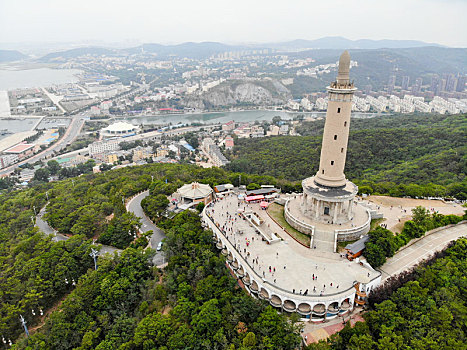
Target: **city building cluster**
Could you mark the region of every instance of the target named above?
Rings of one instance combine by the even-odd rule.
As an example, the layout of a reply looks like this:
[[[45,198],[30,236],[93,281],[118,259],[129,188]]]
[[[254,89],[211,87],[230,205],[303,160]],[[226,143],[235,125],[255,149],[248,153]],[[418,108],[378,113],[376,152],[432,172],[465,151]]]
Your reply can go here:
[[[324,111],[327,103],[325,94],[318,92],[328,85],[337,67],[337,62],[327,62],[312,52],[307,56],[297,52],[281,53],[271,49],[242,50],[219,53],[206,58],[160,57],[141,48],[141,52],[106,55],[93,54],[62,58],[61,68],[87,69],[77,76],[77,82],[52,86],[46,89],[33,89],[26,95],[9,94],[12,114],[27,114],[54,115],[62,113],[74,113],[85,110],[94,118],[106,118],[110,116],[131,116],[168,114],[226,110],[258,109],[280,109],[294,111]],[[459,73],[429,74],[419,77],[395,69],[387,81],[379,82],[374,89],[370,84],[360,84],[361,89],[353,106],[354,110],[363,112],[372,111],[420,111],[434,114],[443,109],[449,113],[453,110],[462,110],[463,100],[467,98],[465,90],[467,76]],[[359,69],[366,68],[365,63],[352,60],[349,68]],[[408,101],[406,95],[418,97]],[[443,98],[445,103],[435,96]]]
[[[352,105],[352,111],[359,112],[374,112],[379,113],[383,112],[406,113],[420,112],[427,113],[450,114],[464,113],[467,112],[467,98],[460,99],[454,98],[443,98],[439,96],[435,96],[429,101],[424,97],[407,94],[401,97],[395,95],[383,96],[364,95],[360,93],[360,96],[355,96]],[[295,111],[325,111],[328,102],[327,97],[318,97],[318,95],[305,97],[299,101],[289,100],[284,109]]]
[[[25,88],[21,89],[17,89],[9,91],[9,102],[11,115],[29,115],[52,116],[61,114],[61,112],[49,97],[44,89],[38,88]]]
[[[389,97],[381,96],[375,97],[371,96],[361,97],[355,97],[353,102],[352,109],[354,111],[367,112],[371,111],[376,112],[384,112],[407,113],[420,112],[427,113],[450,114],[462,113],[467,112],[467,99],[443,98],[436,95],[430,102],[426,102],[424,97],[410,95],[406,95],[402,98],[391,94]]]

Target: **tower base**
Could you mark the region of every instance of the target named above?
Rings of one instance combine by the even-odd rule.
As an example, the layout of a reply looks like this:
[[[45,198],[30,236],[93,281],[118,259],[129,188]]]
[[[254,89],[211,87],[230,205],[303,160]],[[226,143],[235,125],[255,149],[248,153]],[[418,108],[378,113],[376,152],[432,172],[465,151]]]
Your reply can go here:
[[[369,210],[355,201],[355,197],[358,191],[358,187],[347,179],[345,186],[338,188],[331,188],[320,185],[314,181],[314,177],[306,178],[302,183],[304,193],[293,198],[289,199],[285,206],[284,213],[286,221],[293,227],[299,231],[309,235],[316,238],[316,243],[318,240],[331,242],[352,240],[360,238],[361,235],[366,233],[370,230],[371,215]]]
[[[339,188],[322,186],[315,181],[315,177],[311,177],[302,181],[303,192],[301,210],[303,215],[315,221],[330,224],[343,224],[348,222],[352,219],[354,210],[354,199],[358,191],[358,187],[350,181],[346,180],[345,185]]]

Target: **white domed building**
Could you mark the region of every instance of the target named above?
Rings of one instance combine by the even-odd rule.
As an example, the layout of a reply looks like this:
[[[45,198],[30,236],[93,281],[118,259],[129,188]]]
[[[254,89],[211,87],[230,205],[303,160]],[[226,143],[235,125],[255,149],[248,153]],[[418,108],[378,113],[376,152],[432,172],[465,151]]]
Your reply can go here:
[[[105,138],[120,137],[125,137],[130,136],[135,134],[139,131],[139,127],[129,123],[125,122],[117,122],[113,124],[112,124],[105,128],[100,131],[101,136]]]
[[[213,189],[208,185],[195,182],[190,184],[186,184],[178,189],[177,193],[180,198],[181,204],[187,204],[203,202],[203,203],[207,204],[211,202],[213,198]]]

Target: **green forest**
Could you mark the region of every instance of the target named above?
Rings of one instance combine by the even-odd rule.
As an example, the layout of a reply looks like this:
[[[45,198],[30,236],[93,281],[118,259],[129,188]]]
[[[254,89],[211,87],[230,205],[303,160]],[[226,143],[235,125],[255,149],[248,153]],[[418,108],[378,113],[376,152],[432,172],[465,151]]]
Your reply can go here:
[[[393,196],[409,196],[414,197],[433,196],[437,197],[450,196],[467,200],[467,114],[447,116],[413,114],[379,117],[363,119],[352,119],[345,173],[348,179],[359,185],[362,193],[386,194]],[[237,139],[234,149],[226,154],[231,161],[227,168],[233,171],[268,175],[293,181],[297,181],[315,174],[318,170],[321,147],[321,136],[324,125],[322,121],[305,122],[295,129],[301,136],[281,136],[256,139]]]
[[[151,164],[83,175],[59,181],[39,184],[27,189],[2,193],[0,206],[0,335],[13,341],[12,349],[238,349],[295,349],[300,343],[301,324],[296,315],[279,314],[264,301],[253,299],[244,292],[225,266],[225,259],[214,247],[211,233],[203,229],[198,213],[185,211],[172,218],[160,217],[168,203],[166,196],[185,183],[197,181],[213,186],[224,183],[243,184],[255,187],[260,184],[272,184],[286,191],[296,190],[299,183],[264,175],[252,175],[215,168],[205,169],[190,165],[172,164]],[[440,263],[435,262],[427,273],[421,272],[402,285],[387,297],[374,302],[366,323],[346,329],[326,343],[315,345],[326,348],[344,349],[343,344],[360,344],[350,348],[354,349],[371,344],[371,349],[384,349],[385,345],[393,341],[401,347],[419,349],[423,341],[433,343],[437,336],[445,337],[443,349],[453,348],[465,341],[465,296],[462,287],[465,280],[466,241],[462,240],[452,247]],[[164,249],[168,266],[162,270],[150,265],[154,251],[145,248],[147,240],[144,236],[133,240],[127,233],[140,227],[139,219],[126,212],[124,204],[131,196],[148,189],[151,195],[141,203],[146,212],[166,233]],[[34,227],[34,214],[48,203],[46,219],[58,231],[70,236],[69,240],[56,242]],[[419,227],[426,229],[455,219],[420,213],[414,219],[416,226],[407,235],[417,236]],[[125,249],[119,254],[99,256],[97,271],[90,255],[91,249],[99,247],[99,242]],[[374,237],[376,245],[394,244],[387,236],[381,234]],[[414,322],[403,332],[400,319],[424,319],[421,323]],[[25,317],[31,336],[27,339],[19,319],[21,314]],[[389,311],[394,313],[394,322],[389,324],[385,316]],[[410,310],[400,307],[403,301]]]
[[[37,185],[27,189],[1,194],[0,218],[0,335],[17,343],[11,348],[22,349],[223,349],[293,349],[299,340],[296,320],[278,314],[264,303],[252,299],[241,290],[226,269],[224,259],[213,246],[210,233],[202,229],[198,214],[187,212],[170,219],[158,220],[167,235],[165,247],[169,265],[164,272],[150,265],[152,250],[143,250],[147,243],[145,236],[131,242],[127,229],[137,229],[139,220],[125,211],[124,201],[139,192],[150,188],[152,194],[147,201],[152,210],[148,215],[159,215],[167,204],[167,199],[159,201],[161,193],[170,193],[185,182],[200,181],[214,186],[226,182],[238,183],[240,174],[242,183],[271,184],[291,189],[292,184],[286,180],[276,181],[270,177],[231,173],[219,168],[203,169],[195,166],[154,164],[108,171],[98,174],[87,174],[74,178]],[[46,219],[54,228],[73,237],[65,241],[55,242],[34,227],[34,214],[48,202]],[[90,256],[93,240],[125,249],[120,255],[99,257],[97,272]],[[19,317],[24,316],[32,336],[26,341]]]
[[[170,195],[185,183],[196,181],[209,184],[213,186],[224,183],[238,184],[239,176],[243,184],[271,184],[279,187],[286,191],[294,190],[296,184],[286,180],[277,180],[269,176],[261,176],[233,173],[218,168],[204,169],[187,165],[150,165],[139,167],[134,167],[129,170],[120,170],[103,172],[99,175],[88,174],[80,177],[45,185],[51,187],[48,193],[50,199],[45,217],[48,223],[59,232],[66,235],[84,235],[89,238],[97,239],[98,243],[115,246],[122,249],[127,247],[131,241],[131,237],[128,232],[136,232],[140,224],[138,219],[131,213],[127,213],[123,203],[126,199],[144,190],[158,188],[158,194]],[[163,201],[162,196],[155,200],[149,196],[143,203],[150,217],[155,221],[167,204],[160,206],[155,202]]]

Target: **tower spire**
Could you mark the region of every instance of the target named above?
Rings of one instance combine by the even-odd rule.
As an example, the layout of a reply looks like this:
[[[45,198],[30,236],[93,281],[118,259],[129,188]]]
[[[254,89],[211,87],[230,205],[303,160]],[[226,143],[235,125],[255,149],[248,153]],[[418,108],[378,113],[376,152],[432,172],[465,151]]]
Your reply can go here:
[[[349,80],[350,60],[350,55],[346,49],[341,55],[339,60],[339,64],[337,82],[340,86],[341,85],[349,84]]]

